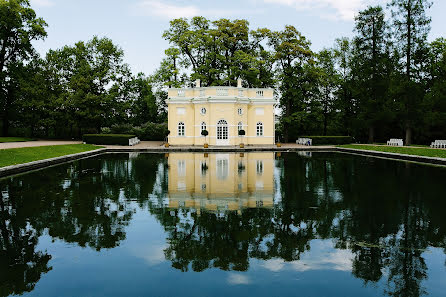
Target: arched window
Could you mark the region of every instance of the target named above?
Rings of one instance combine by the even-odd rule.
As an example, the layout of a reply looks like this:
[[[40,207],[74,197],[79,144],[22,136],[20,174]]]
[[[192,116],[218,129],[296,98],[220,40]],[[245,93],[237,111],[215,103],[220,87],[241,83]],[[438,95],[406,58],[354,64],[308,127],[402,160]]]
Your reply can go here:
[[[258,122],[256,128],[256,135],[259,136],[263,136],[263,124],[262,122]]]
[[[205,122],[202,122],[201,125],[201,131],[207,130],[207,126]]]
[[[220,120],[217,124],[217,140],[228,140],[228,123],[224,120]]]
[[[178,136],[185,136],[185,126],[184,122],[179,122],[178,127]]]
[[[238,131],[243,130],[243,123],[241,122],[239,122],[237,126],[238,130]]]

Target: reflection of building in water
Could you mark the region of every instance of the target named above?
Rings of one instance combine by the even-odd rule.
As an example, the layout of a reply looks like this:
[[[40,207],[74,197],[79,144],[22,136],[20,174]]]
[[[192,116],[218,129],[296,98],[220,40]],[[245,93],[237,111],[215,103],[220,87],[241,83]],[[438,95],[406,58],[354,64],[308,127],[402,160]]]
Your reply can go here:
[[[274,183],[273,179],[274,159],[274,153],[265,153],[234,154],[200,154],[186,153],[170,154],[168,161],[169,166],[168,185],[169,208],[187,207],[196,209],[198,213],[203,209],[210,211],[230,210],[240,212],[243,208],[273,207],[273,193]]]

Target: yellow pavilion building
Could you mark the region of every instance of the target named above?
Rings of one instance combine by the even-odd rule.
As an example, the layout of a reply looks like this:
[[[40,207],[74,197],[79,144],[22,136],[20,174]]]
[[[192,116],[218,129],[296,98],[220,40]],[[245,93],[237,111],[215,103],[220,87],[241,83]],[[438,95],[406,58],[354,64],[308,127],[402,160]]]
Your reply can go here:
[[[201,87],[198,79],[194,88],[185,88],[181,89],[173,88],[168,90],[168,124],[170,132],[169,139],[169,145],[194,145],[201,146],[205,143],[214,146],[220,146],[237,145],[241,143],[248,145],[266,145],[275,143],[275,105],[274,90],[270,88],[243,88],[240,78],[237,87]],[[207,130],[209,134],[207,137],[202,136],[202,130]],[[240,137],[238,131],[245,130],[245,136]]]

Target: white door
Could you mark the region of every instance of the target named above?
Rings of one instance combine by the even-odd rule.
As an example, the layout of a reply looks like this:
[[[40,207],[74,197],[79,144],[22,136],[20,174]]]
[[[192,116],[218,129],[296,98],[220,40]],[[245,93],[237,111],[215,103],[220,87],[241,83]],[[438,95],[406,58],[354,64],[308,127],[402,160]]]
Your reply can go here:
[[[229,140],[228,123],[224,120],[220,120],[217,124],[217,145],[229,145]]]

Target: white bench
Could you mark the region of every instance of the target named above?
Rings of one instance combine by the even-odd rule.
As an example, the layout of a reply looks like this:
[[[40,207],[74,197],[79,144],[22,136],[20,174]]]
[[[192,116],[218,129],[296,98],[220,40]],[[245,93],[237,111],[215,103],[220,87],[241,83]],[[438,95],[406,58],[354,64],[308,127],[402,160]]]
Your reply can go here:
[[[298,141],[297,139],[296,144],[310,146],[312,146],[312,139],[308,138],[298,138]]]
[[[431,144],[431,148],[446,148],[446,140],[434,140],[436,141]]]
[[[389,139],[391,140],[387,141],[387,145],[390,146],[404,146],[404,142],[403,139]]]
[[[136,137],[129,139],[129,146],[133,146],[139,144],[140,142],[140,140]]]

